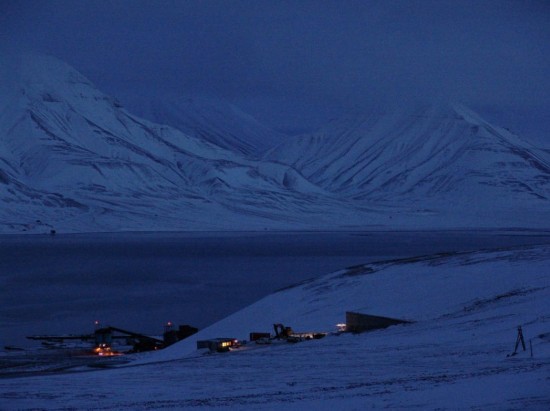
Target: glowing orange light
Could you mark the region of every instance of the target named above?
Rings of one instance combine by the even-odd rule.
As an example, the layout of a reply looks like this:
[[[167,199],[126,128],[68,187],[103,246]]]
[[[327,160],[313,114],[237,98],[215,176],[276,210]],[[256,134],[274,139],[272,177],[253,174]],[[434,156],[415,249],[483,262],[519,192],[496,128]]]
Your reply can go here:
[[[112,351],[111,347],[104,343],[101,344],[93,349],[93,353],[97,354],[99,356],[115,356],[122,355],[122,353]]]

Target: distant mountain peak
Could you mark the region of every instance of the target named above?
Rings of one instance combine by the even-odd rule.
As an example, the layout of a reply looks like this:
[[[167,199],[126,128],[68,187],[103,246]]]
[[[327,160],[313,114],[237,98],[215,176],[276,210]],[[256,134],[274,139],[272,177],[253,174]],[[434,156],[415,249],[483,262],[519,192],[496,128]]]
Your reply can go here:
[[[547,154],[505,130],[491,125],[473,111],[458,103],[402,107],[392,110],[370,110],[364,113],[354,112],[328,124],[317,133],[304,135],[280,145],[269,152],[265,158],[276,161],[286,161],[314,183],[334,193],[351,198],[416,203],[461,203],[467,206],[472,196],[479,202],[496,204],[510,197],[529,199],[550,198],[550,169]]]
[[[31,52],[25,52],[20,54],[19,58],[20,62],[20,67],[22,78],[25,82],[33,84],[42,84],[45,86],[53,84],[66,83],[80,83],[93,87],[92,83],[83,75],[65,62],[50,55],[42,54]]]
[[[235,149],[226,149],[201,135],[204,129],[193,135],[165,125],[156,124],[135,116],[120,107],[115,100],[96,89],[93,84],[69,66],[53,58],[27,54],[13,66],[14,70],[1,70],[0,84],[10,84],[10,92],[0,95],[3,106],[0,112],[0,163],[2,167],[0,179],[0,229],[31,230],[37,220],[66,229],[78,231],[133,229],[194,229],[260,227],[271,226],[279,220],[289,221],[313,204],[311,198],[325,193],[287,165],[248,159]],[[208,117],[205,122],[223,138],[240,138],[227,134],[227,122],[209,123]],[[326,197],[326,211],[337,201]],[[251,124],[244,122],[243,131]]]
[[[222,99],[203,96],[182,96],[174,96],[138,102],[137,100],[132,106],[138,115],[156,123],[168,125],[186,133],[210,142],[226,149],[236,151],[241,154],[253,157],[259,157],[263,152],[284,140],[286,136],[260,123],[252,116],[246,113],[236,106]]]

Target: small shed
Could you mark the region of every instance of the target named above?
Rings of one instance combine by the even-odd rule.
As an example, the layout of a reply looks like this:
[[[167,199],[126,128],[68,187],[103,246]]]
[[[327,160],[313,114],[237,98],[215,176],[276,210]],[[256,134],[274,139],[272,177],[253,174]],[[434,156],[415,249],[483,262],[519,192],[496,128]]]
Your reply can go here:
[[[357,333],[377,329],[382,329],[394,325],[410,323],[409,321],[387,317],[364,314],[353,312],[346,312],[346,332],[353,332]]]
[[[214,339],[197,341],[197,349],[203,349],[208,348],[212,352],[227,352],[231,348],[235,348],[239,346],[239,342],[238,339],[232,338],[216,338]]]

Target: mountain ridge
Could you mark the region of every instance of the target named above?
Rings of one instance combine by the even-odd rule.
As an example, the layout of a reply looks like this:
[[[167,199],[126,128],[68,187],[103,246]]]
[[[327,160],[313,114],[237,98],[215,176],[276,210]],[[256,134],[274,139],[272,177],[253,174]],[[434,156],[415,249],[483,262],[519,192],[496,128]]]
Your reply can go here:
[[[550,193],[550,162],[548,154],[505,130],[493,126],[463,106],[429,106],[400,109],[393,112],[350,113],[312,134],[284,138],[283,142],[265,151],[279,136],[270,132],[264,141],[261,137],[266,129],[240,111],[228,120],[210,124],[208,119],[224,118],[208,103],[189,102],[195,112],[177,119],[190,119],[187,127],[194,130],[193,134],[143,119],[127,111],[117,100],[100,92],[90,81],[68,65],[52,57],[25,55],[20,62],[11,61],[0,68],[3,79],[0,119],[0,223],[2,232],[41,231],[45,225],[67,231],[270,229],[331,229],[506,226],[513,215],[516,225],[536,226],[548,216]],[[231,134],[228,130],[239,130],[238,119],[244,119],[242,130],[249,128],[249,134]]]
[[[140,104],[134,104],[134,111],[137,115],[159,124],[165,124],[175,128],[185,133],[210,142],[223,148],[238,152],[247,157],[258,158],[265,151],[277,142],[289,137],[267,127],[254,118],[237,107],[223,100],[201,96],[179,96],[170,98],[148,100]]]
[[[212,216],[220,214],[234,226],[250,219],[253,225],[270,223],[267,217],[279,213],[290,218],[294,208],[299,209],[311,194],[322,192],[289,167],[280,164],[250,160],[238,153],[186,134],[168,126],[154,124],[128,113],[116,100],[101,93],[86,79],[68,66],[52,58],[25,56],[13,100],[3,108],[0,118],[1,163],[4,167],[4,205],[24,196],[22,187],[29,187],[37,193],[59,193],[78,204],[85,204],[94,214],[92,225],[97,217],[125,210],[130,214],[141,215],[153,223],[161,211],[169,215],[182,212],[190,213],[196,221],[194,228],[207,226]],[[42,205],[50,220],[55,212],[48,202],[41,200],[42,194],[35,194],[36,211]],[[261,210],[265,217],[253,217]],[[36,70],[46,72],[34,77]]]
[[[541,198],[549,198],[550,162],[544,152],[505,130],[494,127],[461,105],[450,105],[442,108],[430,106],[417,112],[361,115],[333,122],[317,133],[302,136],[291,142],[284,142],[267,153],[266,159],[277,161],[286,158],[290,164],[315,183],[330,191],[354,198],[375,198],[382,199],[409,195],[413,192],[427,196],[452,191],[466,177],[486,177],[474,179],[475,184],[492,185],[502,184],[491,176],[503,175],[509,184],[518,185],[525,179],[533,184],[523,192]],[[523,168],[531,168],[537,171],[527,176],[519,171]]]

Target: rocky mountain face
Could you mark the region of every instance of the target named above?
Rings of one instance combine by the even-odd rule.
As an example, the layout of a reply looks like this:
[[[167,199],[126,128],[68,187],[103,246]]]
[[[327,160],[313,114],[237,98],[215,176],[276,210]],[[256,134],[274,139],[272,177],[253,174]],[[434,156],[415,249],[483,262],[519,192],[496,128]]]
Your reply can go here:
[[[506,226],[510,216],[521,216],[514,225],[534,225],[550,211],[550,162],[548,152],[536,148],[503,129],[491,125],[467,109],[458,105],[416,108],[388,113],[353,113],[331,123],[315,134],[283,138],[232,106],[201,100],[188,100],[151,104],[153,123],[128,112],[116,100],[98,91],[88,79],[66,64],[47,56],[25,55],[17,61],[3,62],[0,68],[0,223],[2,232],[43,231],[52,228],[69,231],[150,230],[354,228],[377,227]]]

